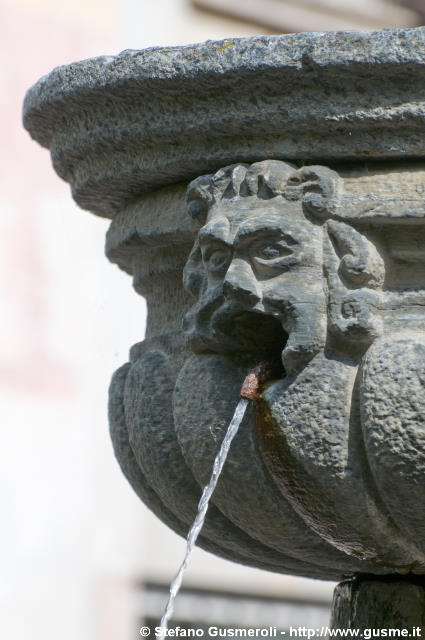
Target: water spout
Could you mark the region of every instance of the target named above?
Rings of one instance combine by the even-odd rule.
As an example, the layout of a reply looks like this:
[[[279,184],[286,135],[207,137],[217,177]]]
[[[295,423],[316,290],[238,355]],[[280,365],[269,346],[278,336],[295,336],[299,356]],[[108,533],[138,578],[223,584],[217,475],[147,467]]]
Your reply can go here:
[[[168,623],[173,614],[175,599],[181,587],[183,576],[186,570],[190,558],[195,547],[196,541],[205,521],[210,500],[213,493],[227,457],[231,443],[237,432],[242,421],[249,402],[248,398],[242,397],[237,405],[233,416],[214,462],[213,469],[209,482],[205,487],[198,505],[198,512],[194,521],[188,534],[184,559],[170,587],[170,593],[160,625],[161,627],[160,640],[165,637],[168,627]]]
[[[183,577],[188,565],[189,560],[195,547],[196,541],[205,521],[210,500],[213,494],[227,457],[232,441],[236,434],[243,419],[250,400],[255,400],[259,395],[262,384],[274,374],[276,368],[263,361],[247,375],[241,388],[240,399],[214,462],[212,473],[208,483],[205,487],[198,505],[198,511],[195,519],[189,531],[187,538],[185,555],[182,563],[170,587],[170,594],[160,623],[161,631],[159,636],[160,640],[165,638],[170,620],[173,614],[175,599],[181,587]]]

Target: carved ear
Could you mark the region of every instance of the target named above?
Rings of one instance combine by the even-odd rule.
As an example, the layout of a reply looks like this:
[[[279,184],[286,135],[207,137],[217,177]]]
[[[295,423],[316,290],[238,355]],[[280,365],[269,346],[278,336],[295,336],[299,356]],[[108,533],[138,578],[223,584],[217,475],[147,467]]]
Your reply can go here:
[[[365,287],[373,289],[380,289],[384,283],[385,273],[384,263],[375,246],[354,228],[344,223],[333,220],[329,220],[326,224],[329,236],[336,253],[340,258],[338,273],[344,285],[350,288],[356,288]]]
[[[212,175],[204,175],[197,178],[190,183],[187,190],[187,209],[190,216],[199,221],[202,225],[205,222],[209,207],[214,203],[214,196],[211,182],[212,180]]]
[[[205,273],[203,268],[202,253],[198,241],[196,241],[190,253],[183,270],[183,287],[196,298],[198,298],[205,283]]]
[[[368,345],[382,332],[382,322],[376,311],[385,275],[384,263],[375,246],[353,227],[339,221],[329,220],[326,224],[329,245],[327,271],[329,291],[329,329],[335,336],[352,343]]]
[[[330,217],[338,204],[341,191],[342,191],[342,180],[336,172],[323,166],[305,166],[296,171],[289,177],[284,194],[285,198],[289,200],[295,200],[302,199],[303,207],[316,218],[323,221]]]

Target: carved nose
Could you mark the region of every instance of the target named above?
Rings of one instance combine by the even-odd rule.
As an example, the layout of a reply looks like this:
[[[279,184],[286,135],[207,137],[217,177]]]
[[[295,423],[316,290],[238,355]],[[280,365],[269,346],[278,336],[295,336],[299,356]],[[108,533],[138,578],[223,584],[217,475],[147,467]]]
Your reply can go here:
[[[223,294],[228,299],[234,299],[241,303],[253,306],[259,302],[261,298],[259,290],[256,282],[255,277],[250,265],[245,260],[239,259],[234,259],[230,265],[225,277],[223,284]]]

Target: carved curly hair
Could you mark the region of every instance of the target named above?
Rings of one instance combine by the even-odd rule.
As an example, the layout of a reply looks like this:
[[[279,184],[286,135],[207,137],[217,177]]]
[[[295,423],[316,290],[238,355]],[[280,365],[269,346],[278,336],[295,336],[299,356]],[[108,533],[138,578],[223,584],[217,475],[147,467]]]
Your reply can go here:
[[[328,218],[332,217],[337,204],[342,187],[342,180],[336,172],[326,167],[320,166],[306,166],[298,168],[289,163],[276,160],[266,160],[249,165],[245,164],[236,164],[227,166],[212,174],[202,176],[190,182],[187,193],[187,203],[189,214],[200,222],[204,221],[210,208],[222,200],[236,199],[253,196],[267,200],[281,195],[288,200],[302,200],[304,210],[323,222]]]

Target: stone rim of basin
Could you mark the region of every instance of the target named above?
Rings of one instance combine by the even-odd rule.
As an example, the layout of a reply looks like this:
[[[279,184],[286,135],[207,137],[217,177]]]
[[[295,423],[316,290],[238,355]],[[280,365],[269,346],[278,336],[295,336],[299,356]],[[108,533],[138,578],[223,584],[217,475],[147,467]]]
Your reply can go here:
[[[365,162],[424,158],[423,131],[424,96],[421,88],[425,73],[424,27],[409,29],[392,29],[373,32],[335,32],[256,37],[215,41],[181,47],[152,48],[140,51],[125,51],[117,56],[104,56],[56,68],[28,91],[24,106],[24,125],[34,139],[51,150],[54,168],[62,178],[71,183],[73,195],[79,206],[104,217],[112,217],[140,195],[165,186],[183,182],[233,162],[249,162],[276,158],[299,163]]]

